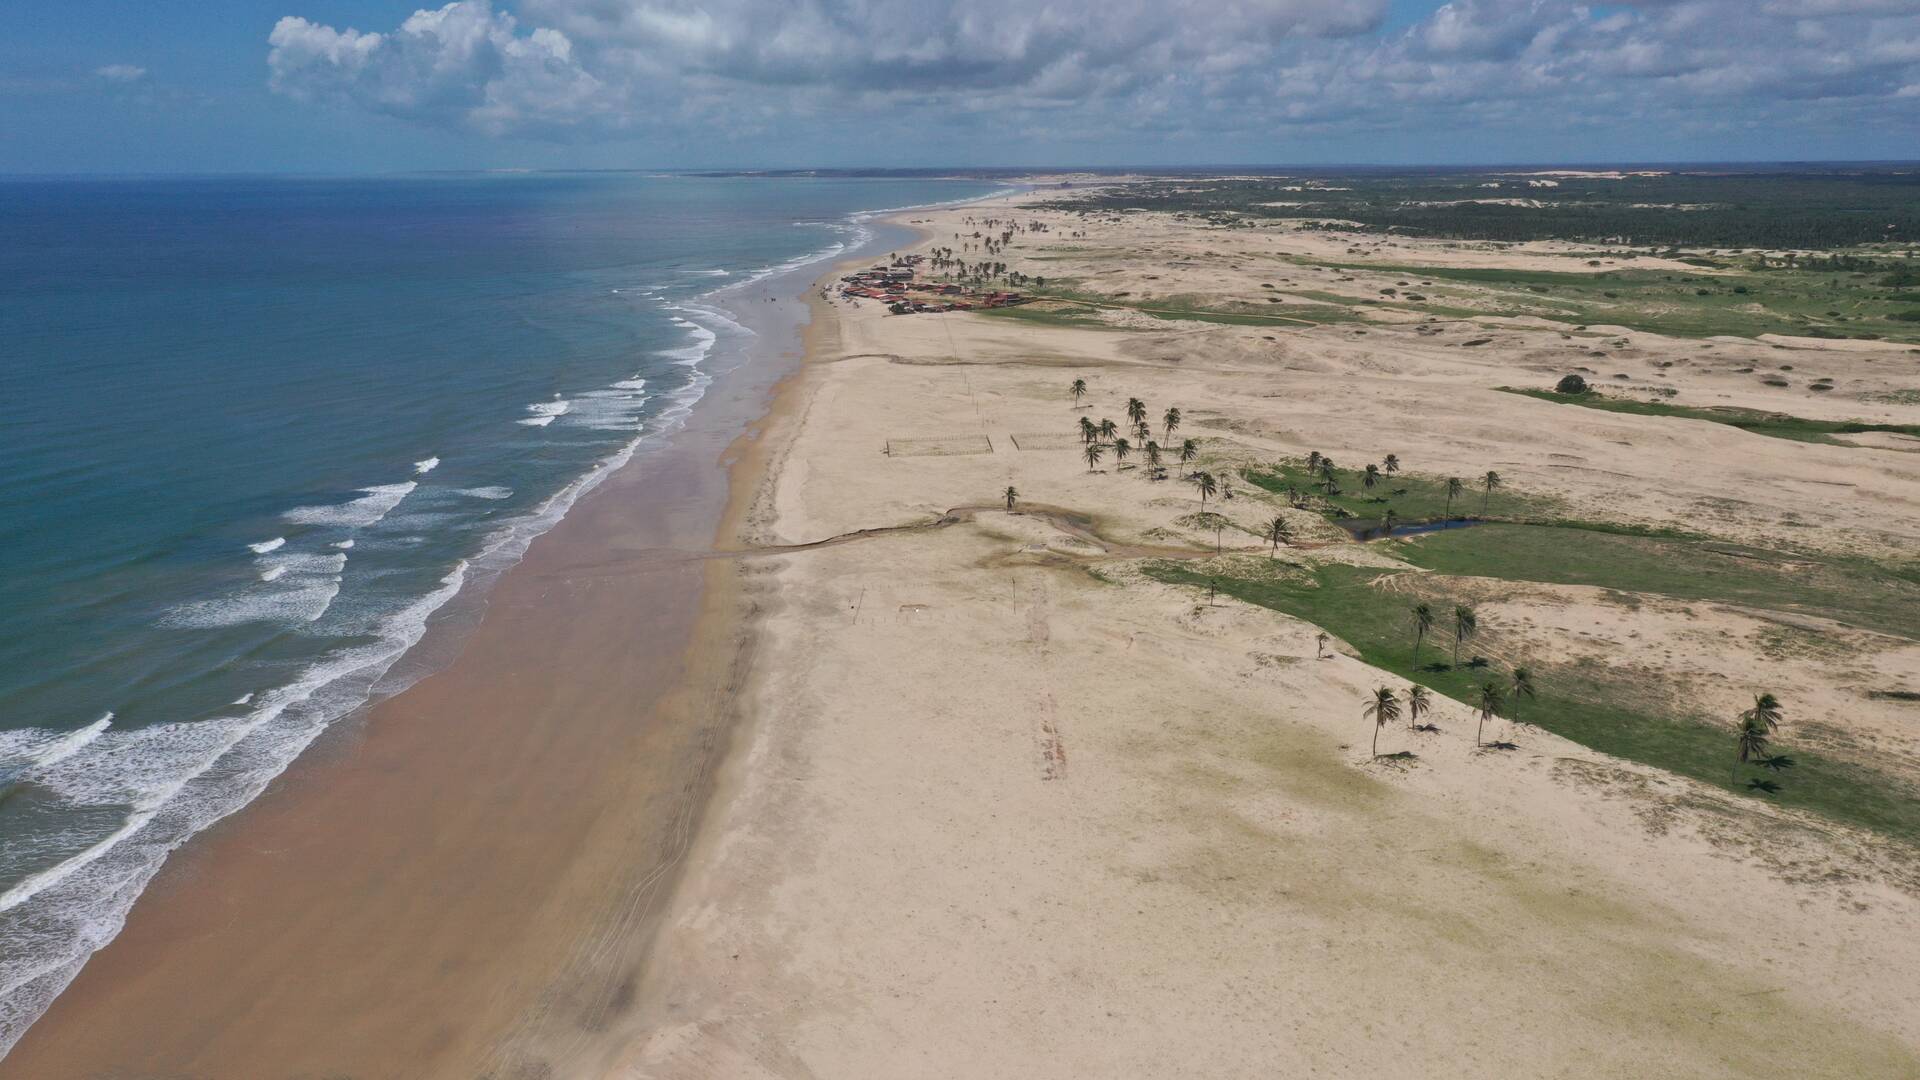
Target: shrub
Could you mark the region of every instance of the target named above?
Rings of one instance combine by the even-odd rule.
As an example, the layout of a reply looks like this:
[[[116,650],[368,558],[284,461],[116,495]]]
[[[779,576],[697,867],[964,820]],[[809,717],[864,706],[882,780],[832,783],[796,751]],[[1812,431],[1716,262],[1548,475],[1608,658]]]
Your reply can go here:
[[[1556,392],[1563,394],[1583,394],[1589,392],[1589,386],[1582,376],[1578,374],[1568,374],[1561,379],[1556,386]]]

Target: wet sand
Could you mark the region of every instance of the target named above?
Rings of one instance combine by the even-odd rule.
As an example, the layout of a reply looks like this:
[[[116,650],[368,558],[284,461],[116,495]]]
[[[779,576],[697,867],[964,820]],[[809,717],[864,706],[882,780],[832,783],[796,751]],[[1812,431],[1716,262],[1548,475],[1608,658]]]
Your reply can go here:
[[[606,479],[499,581],[463,642],[453,624],[430,631],[421,649],[455,652],[450,665],[332,732],[252,805],[178,852],[133,911],[127,924],[0,1064],[0,1077],[511,1077],[585,1072],[620,1043],[650,934],[708,795],[751,641],[739,608],[734,561],[707,557],[737,526],[729,510],[727,465],[747,471],[754,440],[741,432],[765,410],[770,385],[795,362],[798,287],[820,271],[816,267],[757,284],[726,304],[759,333],[752,361],[720,374],[683,429]]]

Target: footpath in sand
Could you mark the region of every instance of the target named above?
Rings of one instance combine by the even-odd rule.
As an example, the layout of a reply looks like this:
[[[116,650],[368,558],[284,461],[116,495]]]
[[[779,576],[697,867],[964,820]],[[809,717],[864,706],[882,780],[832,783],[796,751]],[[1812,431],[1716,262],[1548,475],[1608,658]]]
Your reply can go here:
[[[1152,329],[1066,327],[974,314],[887,317],[878,305],[819,302],[805,369],[787,384],[762,440],[770,459],[742,545],[794,545],[891,525],[930,525],[737,560],[761,633],[747,721],[640,992],[646,1023],[613,1075],[644,1077],[1329,1076],[1896,1077],[1920,1075],[1920,903],[1911,878],[1864,833],[1787,818],[1765,805],[1495,719],[1519,750],[1478,754],[1471,710],[1441,698],[1427,734],[1389,726],[1380,749],[1417,751],[1412,763],[1369,762],[1365,694],[1400,680],[1362,663],[1306,621],[1142,576],[1136,555],[1151,549],[1206,563],[1215,535],[1179,523],[1197,508],[1191,487],[1106,459],[1090,471],[1072,434],[1079,416],[1124,418],[1127,397],[1181,408],[1208,464],[1328,452],[1348,465],[1393,452],[1423,473],[1476,476],[1488,468],[1589,516],[1699,524],[1705,505],[1723,536],[1759,535],[1788,512],[1854,547],[1898,545],[1920,501],[1912,454],[1766,439],[1723,425],[1574,410],[1490,390],[1555,372],[1556,328],[1519,329],[1471,351],[1412,330],[1169,324]],[[1576,590],[1511,589],[1484,597],[1486,618],[1599,650],[1647,650],[1672,667],[1730,673],[1712,707],[1733,710],[1768,666],[1739,651],[1752,630],[1737,612],[1652,605],[1635,629]],[[1215,508],[1255,529],[1273,509],[1246,493]],[[1004,206],[925,214],[935,237]],[[1268,545],[1229,529],[1225,560],[1264,560]],[[1799,707],[1844,712],[1841,688],[1825,688]],[[1065,392],[1076,377],[1090,384],[1084,411]],[[1900,717],[1876,714],[1861,723],[1894,733]]]

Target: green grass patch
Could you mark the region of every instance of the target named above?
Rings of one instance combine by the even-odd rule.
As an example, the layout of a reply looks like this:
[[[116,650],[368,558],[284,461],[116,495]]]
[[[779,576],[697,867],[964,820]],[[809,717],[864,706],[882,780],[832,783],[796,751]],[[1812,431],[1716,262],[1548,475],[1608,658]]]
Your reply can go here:
[[[1498,386],[1500,391],[1557,403],[1627,414],[1684,418],[1723,424],[1762,435],[1790,440],[1845,445],[1832,435],[1874,432],[1887,432],[1920,437],[1920,425],[1884,424],[1855,421],[1826,421],[1747,409],[1719,407],[1695,407],[1606,396],[1592,391],[1582,394],[1566,394],[1553,391]]]
[[[1468,488],[1448,504],[1445,479],[1405,472],[1389,475],[1382,472],[1371,491],[1364,486],[1363,469],[1340,465],[1334,470],[1342,493],[1326,497],[1322,473],[1308,473],[1303,462],[1287,461],[1242,470],[1242,476],[1249,482],[1271,493],[1282,494],[1291,486],[1302,494],[1318,495],[1355,518],[1377,521],[1390,507],[1403,523],[1467,516],[1512,519],[1550,515],[1556,504],[1551,500],[1496,487],[1488,498],[1480,477],[1461,477]]]
[[[1467,529],[1438,532],[1407,541],[1389,541],[1395,555],[1413,565],[1444,574],[1606,588],[1624,592],[1657,594],[1677,599],[1730,603],[1774,611],[1830,618],[1848,625],[1920,641],[1920,587],[1911,568],[1891,568],[1860,560],[1801,555],[1682,535],[1637,534],[1573,524],[1551,525],[1491,523]]]
[[[1896,780],[1852,764],[1826,759],[1794,746],[1790,726],[1781,734],[1776,747],[1794,758],[1797,767],[1775,778],[1782,785],[1778,795],[1763,796],[1745,791],[1745,782],[1765,772],[1750,766],[1730,783],[1735,743],[1730,725],[1716,726],[1683,714],[1653,688],[1619,681],[1606,670],[1548,663],[1545,658],[1533,666],[1538,696],[1521,705],[1520,719],[1595,750],[1678,773],[1751,798],[1765,798],[1910,841],[1920,840],[1920,799]],[[1149,563],[1145,573],[1163,582],[1205,589],[1212,580],[1227,595],[1315,623],[1350,644],[1365,662],[1462,702],[1472,703],[1483,680],[1506,678],[1507,672],[1461,666],[1432,670],[1434,662],[1447,660],[1449,640],[1443,624],[1429,634],[1416,671],[1410,597],[1373,588],[1379,569],[1330,565],[1285,578],[1244,579],[1210,573],[1189,563]],[[1357,741],[1372,735],[1356,699],[1351,720]],[[1464,544],[1503,527],[1485,525],[1450,536]],[[1505,721],[1488,723],[1487,739],[1505,737]],[[1390,752],[1398,747],[1393,730],[1382,733],[1382,745]]]

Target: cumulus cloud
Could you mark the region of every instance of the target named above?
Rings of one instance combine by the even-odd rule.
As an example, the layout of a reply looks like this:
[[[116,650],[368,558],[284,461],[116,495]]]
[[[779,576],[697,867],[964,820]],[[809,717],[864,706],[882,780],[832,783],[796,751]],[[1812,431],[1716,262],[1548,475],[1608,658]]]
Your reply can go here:
[[[97,77],[115,83],[133,83],[143,80],[149,72],[143,67],[127,64],[113,64],[96,68],[93,73]]]
[[[549,139],[606,132],[660,133],[830,130],[851,120],[955,128],[992,122],[1032,140],[1094,129],[1193,139],[1224,135],[1254,138],[1335,123],[1384,131],[1615,122],[1791,125],[1878,119],[1913,130],[1910,87],[1920,83],[1920,0],[1626,0],[1599,10],[1574,0],[1453,0],[1411,28],[1382,33],[1383,0],[526,0],[511,14],[484,0],[460,0],[414,14],[392,32],[340,30],[295,16],[281,19],[269,39],[272,88],[300,99],[362,108],[427,124]]]

